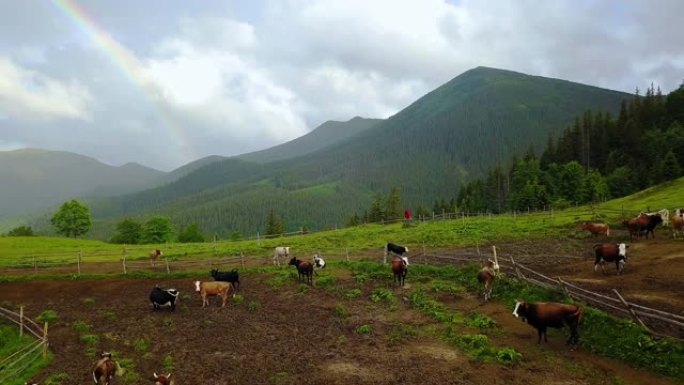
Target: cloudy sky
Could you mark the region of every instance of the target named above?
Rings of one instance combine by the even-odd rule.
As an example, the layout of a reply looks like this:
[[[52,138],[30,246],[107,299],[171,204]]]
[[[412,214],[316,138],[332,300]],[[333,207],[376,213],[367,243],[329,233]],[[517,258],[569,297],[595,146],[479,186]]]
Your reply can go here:
[[[355,116],[387,118],[426,93],[468,69],[481,65],[570,80],[630,92],[654,83],[668,93],[684,81],[684,46],[681,33],[683,0],[629,1],[580,0],[554,1],[326,0],[316,1],[264,0],[225,1],[151,0],[0,0],[0,151],[29,147],[78,152],[117,166],[132,161],[166,171],[207,155],[233,155],[261,149],[299,137],[327,120],[347,120]]]

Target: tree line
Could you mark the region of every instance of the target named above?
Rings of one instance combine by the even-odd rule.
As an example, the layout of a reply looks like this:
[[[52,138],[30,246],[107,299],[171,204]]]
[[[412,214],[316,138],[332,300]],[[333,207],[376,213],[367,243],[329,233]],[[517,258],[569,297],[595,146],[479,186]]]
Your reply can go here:
[[[501,212],[509,210],[542,209],[546,207],[562,208],[572,204],[584,204],[625,196],[653,185],[683,176],[684,151],[684,82],[678,89],[665,96],[651,85],[643,97],[637,90],[631,101],[623,101],[617,118],[613,118],[610,113],[587,111],[562,133],[557,139],[550,138],[539,158],[531,146],[522,158],[514,156],[507,170],[499,164],[489,171],[486,176],[462,185],[458,193],[456,203],[461,210],[475,212]]]

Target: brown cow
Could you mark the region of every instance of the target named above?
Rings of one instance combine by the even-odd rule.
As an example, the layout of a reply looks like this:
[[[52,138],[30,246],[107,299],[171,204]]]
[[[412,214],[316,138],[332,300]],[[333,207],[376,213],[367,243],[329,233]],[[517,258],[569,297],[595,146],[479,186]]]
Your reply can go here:
[[[608,224],[598,223],[584,222],[581,226],[581,230],[585,230],[590,232],[594,238],[598,236],[603,235],[605,239],[610,236],[610,229]]]
[[[155,266],[158,257],[163,256],[163,252],[159,249],[155,249],[150,251],[149,256],[152,266]]]
[[[575,347],[579,341],[579,335],[577,331],[578,326],[584,314],[584,309],[580,306],[570,304],[552,303],[526,303],[517,299],[513,314],[514,316],[526,322],[536,328],[538,332],[538,345],[543,335],[544,341],[548,343],[546,332],[547,327],[551,327],[561,329],[565,323],[571,329],[571,335],[565,344]]]
[[[499,265],[494,261],[488,258],[483,268],[479,271],[477,276],[478,282],[484,285],[484,301],[488,301],[489,298],[491,298],[491,294],[495,278],[498,274],[499,270]]]
[[[630,234],[630,240],[634,240],[634,238],[638,238],[642,235],[646,235],[647,240],[649,232],[653,238],[655,238],[654,231],[656,226],[663,223],[662,216],[659,214],[650,215],[642,213],[637,217],[627,220],[623,221],[623,225],[627,228]]]
[[[222,298],[222,307],[225,307],[229,293],[230,293],[233,286],[229,282],[219,281],[213,281],[205,282],[195,281],[195,291],[199,293],[202,299],[202,307],[209,306],[208,296],[218,296]]]
[[[391,270],[393,274],[393,282],[398,282],[399,286],[404,287],[405,283],[405,279],[408,271],[407,266],[407,259],[396,257],[391,260]]]
[[[115,362],[111,359],[112,355],[105,352],[101,354],[101,358],[97,361],[95,363],[92,370],[93,378],[96,385],[107,385],[111,384],[111,381],[117,370],[117,366]]]
[[[298,281],[302,281],[303,277],[305,279],[307,284],[312,285],[313,281],[313,274],[314,268],[312,262],[298,260],[296,257],[292,257],[288,264],[295,266],[298,272]]]

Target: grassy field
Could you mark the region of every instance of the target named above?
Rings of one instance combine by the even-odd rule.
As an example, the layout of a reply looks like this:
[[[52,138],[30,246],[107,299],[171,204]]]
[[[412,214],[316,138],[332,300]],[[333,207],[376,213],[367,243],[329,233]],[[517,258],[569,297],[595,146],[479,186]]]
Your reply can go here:
[[[26,335],[20,337],[17,328],[0,322],[0,359],[7,357],[26,346],[36,342],[33,338]],[[40,370],[44,366],[49,362],[50,357],[46,358],[38,358],[30,364],[28,359],[34,357],[33,353],[31,356],[17,363],[17,367],[28,365],[26,369],[22,371],[18,378],[9,379],[7,382],[2,383],[6,385],[22,385]],[[38,354],[41,354],[39,349]]]
[[[146,259],[150,250],[156,248],[164,250],[165,255],[173,260],[215,256],[270,256],[274,247],[284,245],[290,246],[295,254],[300,256],[319,251],[340,254],[345,252],[356,253],[368,250],[380,250],[389,241],[406,245],[415,249],[424,246],[430,248],[453,248],[506,242],[524,239],[559,239],[577,232],[577,224],[586,220],[604,220],[614,228],[620,228],[623,219],[647,210],[657,210],[665,207],[671,210],[684,205],[684,177],[627,197],[610,201],[594,206],[581,206],[559,211],[553,211],[468,217],[455,219],[382,225],[370,224],[354,227],[293,236],[257,240],[225,241],[187,244],[141,245],[126,246],[126,260]],[[1,237],[0,242],[0,266],[30,265],[34,261],[46,263],[73,263],[81,252],[83,259],[91,262],[116,261],[124,255],[124,246],[89,240],[43,237]]]

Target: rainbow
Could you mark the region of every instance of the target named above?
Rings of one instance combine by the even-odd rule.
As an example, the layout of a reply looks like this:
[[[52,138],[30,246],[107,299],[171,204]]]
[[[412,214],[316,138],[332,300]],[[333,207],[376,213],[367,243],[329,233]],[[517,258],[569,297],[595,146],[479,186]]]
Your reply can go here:
[[[134,54],[116,40],[89,15],[86,10],[73,0],[52,0],[51,2],[66,16],[101,50],[105,53],[130,81],[145,93],[155,109],[160,120],[173,137],[183,154],[192,160],[196,159],[193,152],[188,146],[184,131],[180,126],[176,124],[158,90],[147,77],[140,62]]]

